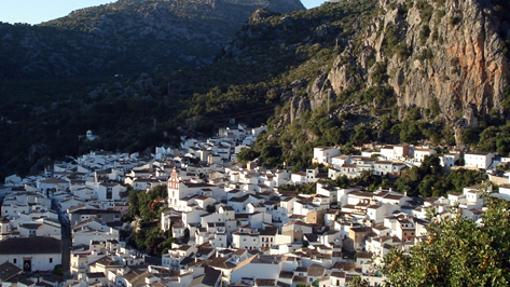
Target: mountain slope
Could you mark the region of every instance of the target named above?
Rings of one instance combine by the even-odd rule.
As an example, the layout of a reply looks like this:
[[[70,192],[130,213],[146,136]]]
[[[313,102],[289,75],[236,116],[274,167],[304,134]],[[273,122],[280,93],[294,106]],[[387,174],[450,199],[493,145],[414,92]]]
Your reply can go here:
[[[259,155],[262,161],[270,166],[286,162],[294,164],[296,169],[309,165],[312,146],[321,145],[343,145],[347,147],[375,141],[383,143],[418,142],[461,146],[465,144],[472,149],[500,152],[505,155],[510,151],[506,146],[510,138],[510,127],[504,124],[509,114],[510,102],[508,49],[510,41],[509,24],[510,6],[508,2],[499,0],[489,1],[426,0],[414,1],[388,0],[368,1],[340,1],[307,13],[326,13],[328,6],[348,13],[362,24],[351,34],[337,33],[336,55],[329,58],[319,69],[315,69],[316,75],[290,85],[279,86],[284,92],[277,104],[278,108],[269,121],[269,131],[259,142],[251,155]],[[260,43],[273,47],[289,39],[302,36],[298,42],[305,43],[309,36],[305,33],[298,36],[294,34],[243,39],[243,35],[237,38],[246,51]],[[362,7],[373,4],[369,17],[363,17],[362,11],[347,7]],[[266,65],[265,57],[271,57],[272,51],[258,58],[258,66]],[[236,61],[253,57],[237,53],[231,56]],[[289,66],[284,74],[292,74],[295,67]],[[312,56],[307,62],[312,63],[320,57]],[[273,18],[267,18],[268,23],[276,22]],[[276,63],[283,59],[272,57]],[[247,35],[254,35],[250,30]]]
[[[0,24],[0,134],[4,137],[0,144],[0,177],[15,172],[21,173],[36,172],[52,160],[98,148],[130,150],[141,150],[161,142],[172,142],[178,135],[174,117],[182,107],[181,99],[208,88],[209,73],[202,76],[193,70],[213,60],[223,46],[232,39],[254,10],[262,7],[283,12],[304,9],[299,0],[152,0],[140,1],[122,0],[112,4],[80,10],[66,17],[37,26]],[[84,142],[81,136],[90,129],[101,135],[101,140],[93,143]]]
[[[165,68],[180,68],[186,65],[194,66],[210,62],[222,47],[227,44],[256,8],[268,8],[281,12],[305,9],[298,0],[260,0],[254,1],[238,0],[121,0],[111,4],[78,10],[65,17],[44,23],[37,26],[0,24],[0,30],[2,66],[0,77],[7,78],[21,78],[25,77],[38,78],[121,74],[152,70],[158,66]]]
[[[400,143],[466,144],[469,148],[506,154],[510,153],[510,96],[508,84],[509,3],[501,0],[470,0],[464,5],[465,1],[449,0],[426,0],[414,1],[392,0],[345,0],[326,4],[314,9],[283,14],[260,9],[252,14],[247,25],[242,28],[211,64],[132,77],[118,77],[102,84],[78,85],[69,80],[50,84],[60,90],[52,95],[34,91],[32,83],[13,88],[6,84],[0,85],[0,91],[15,92],[31,101],[10,98],[9,105],[0,106],[0,131],[7,140],[0,143],[5,170],[28,171],[30,167],[39,168],[51,159],[99,148],[137,151],[162,143],[170,143],[181,135],[213,132],[217,126],[227,124],[231,118],[253,125],[268,122],[268,132],[259,139],[250,156],[259,157],[264,165],[273,166],[289,163],[297,170],[309,165],[313,147],[319,145],[341,145],[346,149],[356,145],[373,142]],[[100,140],[88,144],[77,138],[90,128],[100,136]],[[50,105],[44,98],[54,99],[57,94],[60,100]]]
[[[508,41],[508,16],[498,15],[498,9],[508,12],[508,4],[503,1],[429,1],[422,0],[413,2],[399,1],[380,1],[380,13],[367,28],[362,54],[355,55],[347,51],[340,55],[334,67],[327,76],[331,83],[330,88],[338,95],[352,88],[354,83],[347,80],[346,71],[356,71],[348,77],[363,80],[362,89],[378,84],[373,74],[376,67],[384,67],[383,71],[387,76],[386,84],[395,93],[401,117],[410,106],[428,110],[434,105],[438,106],[441,117],[448,122],[462,121],[469,126],[477,126],[477,120],[492,112],[502,114],[504,109],[503,103],[510,74],[505,41]]]

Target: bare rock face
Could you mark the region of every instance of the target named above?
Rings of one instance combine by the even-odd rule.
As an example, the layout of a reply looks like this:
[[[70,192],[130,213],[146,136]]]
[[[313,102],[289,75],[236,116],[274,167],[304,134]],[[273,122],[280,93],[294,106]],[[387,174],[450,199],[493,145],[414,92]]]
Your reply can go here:
[[[335,93],[340,94],[350,89],[354,88],[357,82],[360,78],[355,60],[351,55],[345,54],[336,59],[333,65],[333,69],[329,72],[328,78]]]
[[[505,90],[509,82],[509,70],[508,59],[505,53],[505,44],[500,31],[506,29],[491,8],[491,1],[471,0],[447,0],[443,1],[423,0],[416,1],[380,0],[379,4],[381,11],[366,28],[362,52],[355,54],[348,48],[338,57],[327,77],[334,92],[338,95],[354,87],[358,83],[365,88],[375,84],[372,76],[375,65],[384,64],[387,76],[386,83],[394,90],[401,113],[407,108],[413,106],[427,109],[437,100],[443,118],[452,123],[462,118],[466,119],[469,126],[476,125],[476,117],[492,112],[503,113],[502,103]],[[321,93],[319,89],[314,88],[312,98]]]
[[[310,105],[312,110],[315,110],[321,107],[325,103],[327,104],[335,98],[335,93],[333,90],[330,79],[328,79],[328,74],[324,73],[319,77],[315,80],[310,88],[309,94],[312,95]]]
[[[290,101],[290,123],[292,123],[301,115],[305,112],[310,109],[310,103],[308,99],[308,98],[301,96],[293,96]]]

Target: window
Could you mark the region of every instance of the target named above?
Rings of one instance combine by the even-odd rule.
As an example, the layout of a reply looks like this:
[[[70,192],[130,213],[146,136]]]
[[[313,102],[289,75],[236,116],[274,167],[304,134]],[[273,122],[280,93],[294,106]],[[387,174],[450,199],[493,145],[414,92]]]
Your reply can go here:
[[[53,263],[53,258],[49,258],[49,263]]]
[[[14,265],[15,264],[17,263],[17,259],[15,257],[13,260]]]

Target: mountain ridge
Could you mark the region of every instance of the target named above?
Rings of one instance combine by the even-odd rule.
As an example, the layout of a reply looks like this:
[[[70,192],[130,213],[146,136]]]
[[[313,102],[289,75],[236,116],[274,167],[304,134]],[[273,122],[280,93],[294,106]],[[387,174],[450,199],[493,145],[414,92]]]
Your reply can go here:
[[[466,147],[473,150],[496,151],[503,155],[509,153],[510,127],[507,123],[510,109],[510,92],[507,79],[509,34],[508,4],[499,0],[484,1],[472,0],[471,6],[455,0],[421,0],[416,2],[399,0],[351,0],[327,3],[317,8],[282,14],[260,9],[255,11],[229,44],[225,45],[212,63],[170,71],[164,70],[128,77],[121,76],[68,94],[62,91],[57,93],[62,99],[50,105],[24,107],[23,113],[38,115],[18,120],[17,124],[30,126],[27,132],[33,138],[21,144],[16,141],[22,138],[11,125],[7,131],[14,143],[4,143],[6,150],[17,150],[2,157],[10,159],[16,154],[22,170],[39,167],[46,161],[36,161],[50,154],[52,158],[94,149],[139,151],[159,144],[168,143],[180,135],[208,135],[219,125],[226,125],[233,117],[250,125],[268,123],[268,132],[260,137],[251,154],[257,156],[263,165],[272,166],[292,163],[295,170],[309,167],[312,147],[320,145],[338,145],[346,149],[367,143],[411,143]],[[484,63],[482,71],[451,63],[446,43],[452,39],[463,43],[462,31],[491,31],[491,36],[483,39],[483,55],[493,55],[502,68],[494,72]],[[476,97],[462,98],[463,93],[443,92],[435,95],[430,87],[434,82],[426,71],[434,71],[440,83],[447,83],[440,78],[450,75],[450,83],[476,92]],[[100,140],[92,144],[80,142],[75,138],[90,128],[100,136]],[[466,78],[475,79],[481,74],[488,79],[501,78],[500,82],[490,80],[486,86],[498,89],[479,89],[475,81],[464,82]],[[489,24],[479,25],[485,16],[500,23],[497,29],[484,29]],[[17,103],[1,110],[9,120],[15,116]],[[472,109],[470,99],[485,99]],[[400,81],[402,73],[412,80]],[[413,98],[402,91],[412,91]],[[33,149],[29,157],[23,153]],[[56,149],[59,144],[67,148]]]
[[[309,166],[312,146],[321,145],[342,145],[348,148],[370,142],[389,143],[417,143],[463,147],[488,152],[498,150],[503,156],[509,152],[505,146],[510,131],[505,123],[510,113],[509,65],[510,27],[508,13],[510,9],[508,2],[496,0],[492,1],[423,0],[417,1],[382,0],[378,1],[338,1],[331,6],[342,6],[347,12],[349,5],[374,4],[372,16],[363,21],[358,30],[350,34],[339,35],[334,54],[327,60],[329,64],[315,70],[318,74],[304,81],[283,85],[277,110],[269,119],[269,131],[254,148],[255,154],[261,156],[261,162],[272,166],[286,162],[295,164],[297,169]],[[303,35],[299,44],[307,43],[307,35]],[[250,42],[266,41],[262,38],[254,38]],[[271,40],[277,43],[281,40],[275,37]],[[351,14],[361,12],[352,9]],[[317,10],[325,13],[327,8]],[[273,21],[269,15],[268,21]]]
[[[168,1],[160,0],[132,1],[128,0],[77,10],[66,16],[34,26],[1,24],[0,29],[0,38],[4,41],[0,47],[0,54],[7,55],[1,58],[9,67],[0,76],[6,78],[77,77],[100,74],[107,75],[122,73],[136,73],[153,70],[156,65],[168,69],[202,65],[210,63],[223,46],[227,44],[253,11],[259,8],[270,8],[276,11],[287,12],[304,8],[299,0],[268,0],[246,1],[208,0],[176,0]]]

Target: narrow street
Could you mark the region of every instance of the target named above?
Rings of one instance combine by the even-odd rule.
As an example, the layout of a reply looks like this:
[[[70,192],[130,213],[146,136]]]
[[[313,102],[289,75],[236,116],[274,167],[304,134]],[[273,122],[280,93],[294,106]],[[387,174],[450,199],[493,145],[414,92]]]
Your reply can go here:
[[[71,277],[70,270],[70,253],[72,245],[72,240],[71,233],[70,224],[69,220],[64,211],[61,210],[54,200],[52,200],[53,209],[57,211],[59,219],[61,225],[62,245],[62,266],[65,279]]]

